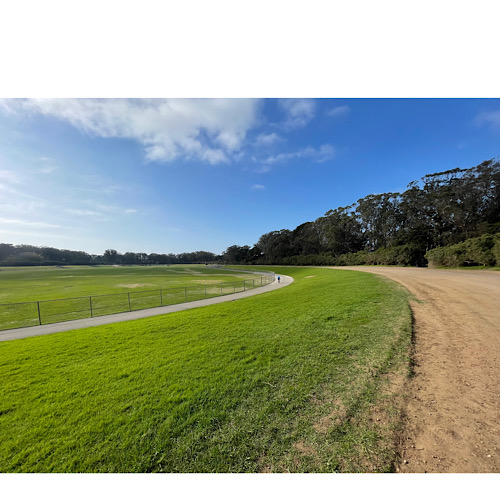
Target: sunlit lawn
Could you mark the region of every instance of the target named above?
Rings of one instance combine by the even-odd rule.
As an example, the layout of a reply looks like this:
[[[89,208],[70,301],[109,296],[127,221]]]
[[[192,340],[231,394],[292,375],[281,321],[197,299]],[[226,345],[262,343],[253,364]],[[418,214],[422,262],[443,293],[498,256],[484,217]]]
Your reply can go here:
[[[0,330],[58,322],[174,304],[222,295],[261,285],[260,278],[236,271],[215,269],[202,265],[173,265],[171,266],[94,266],[5,268],[0,268]]]
[[[140,320],[0,343],[0,472],[256,472],[263,471],[322,472],[391,471],[404,380],[408,373],[408,350],[411,334],[411,319],[407,295],[398,285],[367,273],[321,269],[288,269],[276,270],[295,277],[295,283],[280,290],[224,304]]]

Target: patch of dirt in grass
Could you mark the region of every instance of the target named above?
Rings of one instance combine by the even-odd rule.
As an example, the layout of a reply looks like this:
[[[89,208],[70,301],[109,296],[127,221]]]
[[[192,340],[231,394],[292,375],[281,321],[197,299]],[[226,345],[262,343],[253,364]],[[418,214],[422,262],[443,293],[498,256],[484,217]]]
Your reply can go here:
[[[153,286],[152,284],[136,283],[134,284],[120,284],[116,285],[119,287],[126,288],[132,288],[130,289],[137,288],[147,286]]]
[[[314,456],[317,454],[316,453],[314,449],[311,445],[307,445],[304,441],[300,441],[298,442],[293,444],[293,446],[301,455],[310,456]]]
[[[312,394],[310,400],[309,399],[310,404],[318,406],[320,406],[324,404],[324,401],[320,399],[315,395],[317,394]]]
[[[319,421],[313,424],[313,428],[317,431],[321,433],[326,433],[331,427],[340,425],[346,419],[347,415],[346,409],[343,404],[339,399],[334,402],[334,410],[327,415],[322,417]]]
[[[312,278],[317,277],[315,275],[312,275],[304,277],[304,279]]]
[[[272,473],[273,471],[273,470],[272,466],[268,465],[264,465],[259,471],[261,473]]]
[[[220,285],[221,282],[217,280],[193,280],[193,283],[201,284],[206,285],[204,284],[211,285]]]

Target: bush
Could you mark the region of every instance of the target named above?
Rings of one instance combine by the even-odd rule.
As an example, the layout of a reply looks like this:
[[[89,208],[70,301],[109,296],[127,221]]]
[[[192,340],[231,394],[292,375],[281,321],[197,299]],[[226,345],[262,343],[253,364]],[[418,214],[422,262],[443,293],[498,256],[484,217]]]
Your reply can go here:
[[[460,243],[443,247],[439,247],[428,251],[425,255],[429,262],[429,267],[443,266],[450,267],[477,265],[489,266],[500,265],[500,234],[486,234],[477,238],[472,238]]]
[[[467,250],[467,255],[469,259],[482,265],[489,266],[495,265],[496,259],[492,251],[495,244],[495,236],[487,234],[477,238],[470,239],[464,242]],[[499,238],[497,234],[497,241]]]
[[[493,247],[492,250],[492,254],[496,262],[496,266],[500,266],[500,236],[499,238],[498,235],[495,238],[495,242]]]

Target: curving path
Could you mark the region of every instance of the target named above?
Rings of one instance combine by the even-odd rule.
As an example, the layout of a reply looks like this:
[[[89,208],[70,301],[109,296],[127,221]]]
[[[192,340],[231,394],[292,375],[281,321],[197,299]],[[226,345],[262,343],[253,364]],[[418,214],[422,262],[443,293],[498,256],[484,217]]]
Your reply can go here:
[[[166,306],[115,314],[51,324],[0,331],[0,341],[12,340],[84,328],[137,319],[166,314],[179,311],[201,307],[224,302],[232,301],[247,297],[272,291],[292,283],[294,280],[291,276],[280,275],[281,280],[280,284],[276,279],[271,283],[262,287],[223,296]]]
[[[405,426],[400,445],[398,472],[500,472],[500,272],[426,269],[422,268],[372,267],[355,266],[335,268],[375,273],[398,282],[405,286],[413,296],[411,303],[414,320],[414,346],[415,376],[409,382],[409,401],[406,409]]]

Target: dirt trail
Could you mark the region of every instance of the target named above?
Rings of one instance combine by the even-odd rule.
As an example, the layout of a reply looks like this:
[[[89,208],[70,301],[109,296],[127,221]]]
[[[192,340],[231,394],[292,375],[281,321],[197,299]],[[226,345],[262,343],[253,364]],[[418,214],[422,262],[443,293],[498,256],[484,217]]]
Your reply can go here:
[[[405,427],[400,448],[401,457],[398,466],[399,472],[500,472],[500,272],[487,271],[436,270],[430,269],[379,267],[344,267],[338,268],[376,273],[401,283],[412,293],[416,300],[411,301],[414,320],[415,377],[410,381],[408,405],[406,409]]]

